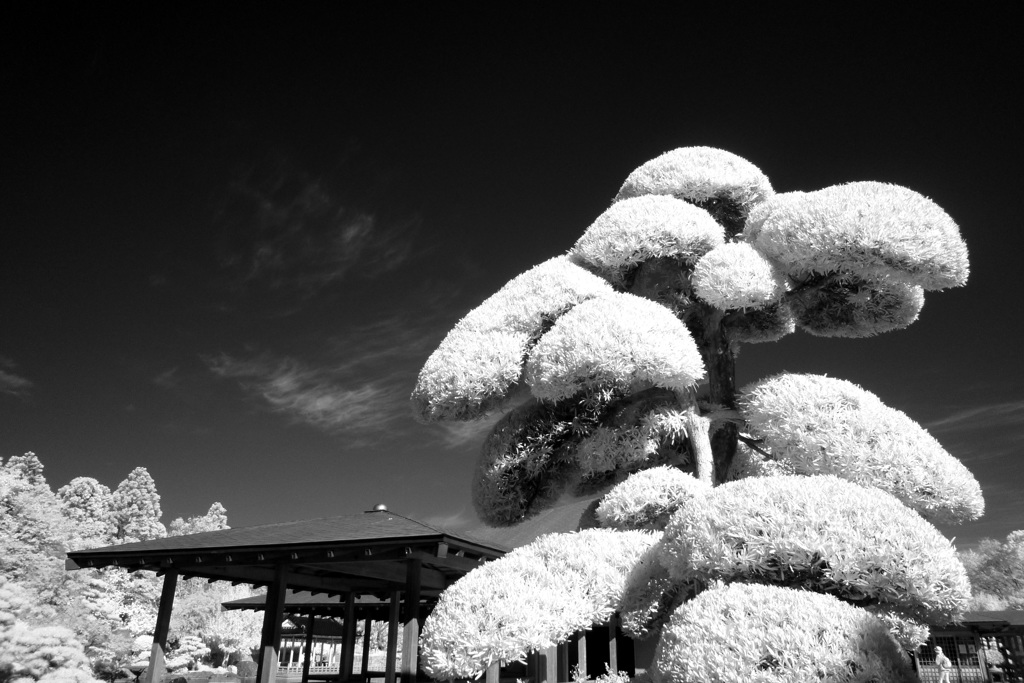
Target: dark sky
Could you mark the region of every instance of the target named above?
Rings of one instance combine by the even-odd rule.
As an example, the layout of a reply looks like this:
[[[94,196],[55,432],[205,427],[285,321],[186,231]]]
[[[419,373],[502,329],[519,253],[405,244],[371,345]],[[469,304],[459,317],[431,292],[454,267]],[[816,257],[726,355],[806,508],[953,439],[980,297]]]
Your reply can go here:
[[[185,5],[162,15],[84,9],[73,15],[43,8],[4,29],[0,70],[0,227],[0,456],[36,451],[55,489],[76,476],[93,476],[113,488],[137,465],[147,466],[163,496],[164,522],[222,501],[234,526],[354,512],[385,501],[394,511],[457,525],[470,520],[469,478],[486,426],[424,427],[411,420],[407,399],[422,363],[456,321],[515,274],[571,247],[637,165],[676,146],[709,145],[734,152],[765,170],[777,191],[812,190],[851,180],[879,180],[905,185],[935,200],[959,223],[971,253],[972,275],[965,288],[929,294],[920,320],[906,330],[863,340],[821,340],[797,333],[776,344],[745,347],[739,359],[740,384],[783,370],[824,373],[856,382],[921,422],[978,476],[989,510],[983,521],[944,531],[962,545],[1024,527],[1023,443],[1024,399],[1020,289],[1022,142],[1020,12],[938,16],[851,13],[794,17],[723,10],[696,15],[587,10],[570,17],[496,14],[498,6],[449,13],[391,9],[372,16],[349,2],[271,15],[219,4],[213,9]]]

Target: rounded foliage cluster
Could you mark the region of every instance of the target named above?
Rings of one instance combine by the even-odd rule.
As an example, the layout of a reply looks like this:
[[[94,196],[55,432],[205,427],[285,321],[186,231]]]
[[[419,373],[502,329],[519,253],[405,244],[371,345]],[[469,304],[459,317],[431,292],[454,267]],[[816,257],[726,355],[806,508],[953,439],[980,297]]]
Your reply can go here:
[[[712,249],[699,260],[692,275],[694,290],[699,297],[719,309],[760,308],[777,301],[788,289],[786,277],[774,267],[772,263],[751,246],[742,242],[731,242]]]
[[[701,355],[686,326],[666,308],[655,302],[626,293],[616,293],[608,296],[583,302],[561,317],[532,350],[526,365],[526,380],[535,396],[542,399],[555,400],[570,396],[583,389],[609,387],[625,390],[654,386],[676,389],[684,389],[698,382],[705,374]]]
[[[465,575],[442,594],[436,607],[425,623],[420,643],[422,668],[435,679],[475,677],[495,661],[521,660],[529,651],[548,647],[566,639],[574,632],[608,620],[617,608],[628,572],[645,550],[657,540],[655,535],[640,531],[621,532],[604,529],[590,529],[577,533],[547,535]]]
[[[561,256],[550,260],[518,276],[464,317],[449,333],[422,368],[412,395],[414,414],[424,421],[475,418],[499,404],[520,377],[524,357],[530,346],[558,316],[582,301],[611,293],[610,284]]]
[[[631,271],[645,261],[656,258],[672,258],[689,264],[724,241],[724,230],[707,211],[670,196],[646,195],[623,200],[616,203],[599,216],[580,238],[570,252],[573,257],[618,286],[622,286]]]
[[[746,239],[795,277],[813,273],[849,273],[866,280],[891,278],[931,290],[963,285],[969,272],[966,246],[955,223],[941,207],[918,193],[903,187],[879,182],[854,182],[807,193],[797,192],[778,194],[752,211],[744,231]]]
[[[853,607],[827,595],[763,585],[735,584],[708,590],[679,607],[662,633],[656,657],[654,680],[659,683],[695,683],[699,682],[744,683],[755,681],[767,683],[806,683],[811,680],[826,683],[910,683],[918,680],[908,660],[883,623],[866,611]]]
[[[958,618],[971,594],[966,574],[951,544],[933,526],[890,495],[833,477],[778,476],[745,479],[720,485],[706,495],[683,500],[665,531],[662,560],[674,579],[681,582],[745,581],[776,584],[831,594],[855,604],[875,604],[927,623],[951,623]]]
[[[667,152],[643,164],[629,175],[619,191],[616,200],[648,194],[660,194],[671,195],[694,202],[701,202],[718,198],[726,199],[741,207],[748,207],[772,196],[773,191],[766,175],[748,161],[732,153],[709,147],[686,147]]]
[[[958,523],[982,516],[984,505],[980,485],[967,468],[944,449],[934,437],[903,413],[885,405],[873,394],[847,381],[816,375],[783,373],[751,384],[741,391],[739,406],[751,433],[760,439],[775,459],[787,463],[796,474],[829,474],[890,492],[905,504],[933,521]]]
[[[603,527],[622,529],[644,529],[661,530],[665,528],[671,515],[678,509],[682,500],[703,495],[711,489],[710,485],[674,467],[662,466],[633,473],[629,478],[616,486],[604,496],[596,510],[597,518]]]

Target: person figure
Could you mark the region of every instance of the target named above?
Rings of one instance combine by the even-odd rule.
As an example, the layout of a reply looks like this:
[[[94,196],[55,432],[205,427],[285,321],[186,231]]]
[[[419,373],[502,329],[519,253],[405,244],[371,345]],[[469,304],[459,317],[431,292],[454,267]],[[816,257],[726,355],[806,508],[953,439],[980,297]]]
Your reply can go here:
[[[940,674],[938,683],[950,683],[950,672],[952,668],[951,660],[946,656],[945,656],[941,647],[937,646],[935,648],[935,662],[939,669]]]

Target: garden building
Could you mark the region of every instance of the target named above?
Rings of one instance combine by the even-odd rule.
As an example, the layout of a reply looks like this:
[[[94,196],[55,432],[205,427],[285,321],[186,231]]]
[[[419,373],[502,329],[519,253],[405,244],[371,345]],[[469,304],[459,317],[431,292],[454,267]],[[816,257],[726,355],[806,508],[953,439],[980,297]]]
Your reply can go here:
[[[353,515],[220,530],[70,552],[67,569],[119,566],[132,571],[152,571],[164,577],[151,661],[144,683],[159,682],[164,671],[164,656],[177,579],[195,577],[268,587],[266,595],[229,604],[227,609],[263,609],[265,613],[256,675],[261,683],[269,683],[286,673],[301,674],[303,680],[398,679],[408,683],[417,678],[418,636],[422,622],[446,587],[472,569],[548,532],[576,530],[591,501],[585,498],[550,510],[525,523],[509,529],[477,529],[471,533],[451,532],[390,511],[384,506]],[[573,666],[600,675],[608,664],[614,669],[633,670],[633,643],[623,637],[614,623],[575,636],[572,642],[531,655],[528,666],[535,681],[569,680]],[[366,639],[356,642],[356,623],[385,620],[390,627],[383,670],[376,670],[368,660]],[[525,677],[528,671],[511,666],[500,675]],[[498,679],[498,666],[490,667],[488,680]],[[318,628],[322,629],[320,639],[313,645]],[[346,625],[338,634],[338,622]]]

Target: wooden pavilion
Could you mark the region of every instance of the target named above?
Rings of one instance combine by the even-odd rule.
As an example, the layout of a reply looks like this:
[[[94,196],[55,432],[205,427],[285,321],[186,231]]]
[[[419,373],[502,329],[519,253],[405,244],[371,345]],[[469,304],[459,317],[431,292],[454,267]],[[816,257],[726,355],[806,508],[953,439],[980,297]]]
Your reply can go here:
[[[379,506],[372,511],[351,515],[214,531],[71,552],[68,556],[67,569],[119,566],[132,571],[153,571],[164,578],[149,668],[144,683],[160,683],[165,671],[165,651],[177,578],[199,577],[267,587],[257,679],[260,683],[273,683],[278,674],[282,625],[288,588],[342,597],[343,602],[335,604],[344,616],[345,631],[338,680],[349,681],[353,669],[356,615],[370,608],[358,608],[361,599],[375,601],[377,610],[386,609],[391,628],[388,645],[387,683],[394,683],[397,677],[395,656],[399,631],[403,640],[400,673],[403,683],[415,681],[417,674],[419,629],[424,601],[434,601],[446,587],[473,568],[503,555],[509,548],[427,525]]]

